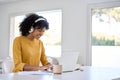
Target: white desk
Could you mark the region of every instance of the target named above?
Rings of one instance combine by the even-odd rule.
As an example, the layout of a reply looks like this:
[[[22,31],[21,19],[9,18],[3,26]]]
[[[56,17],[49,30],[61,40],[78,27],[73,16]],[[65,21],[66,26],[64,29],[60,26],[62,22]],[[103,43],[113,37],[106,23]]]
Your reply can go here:
[[[81,70],[77,71],[65,73],[63,73],[60,75],[48,74],[44,75],[46,74],[42,75],[44,74],[38,75],[19,75],[15,73],[5,74],[0,74],[0,80],[113,80],[111,79],[120,77],[120,68],[112,69],[114,68],[102,68],[88,67],[83,67],[84,71],[79,71]]]

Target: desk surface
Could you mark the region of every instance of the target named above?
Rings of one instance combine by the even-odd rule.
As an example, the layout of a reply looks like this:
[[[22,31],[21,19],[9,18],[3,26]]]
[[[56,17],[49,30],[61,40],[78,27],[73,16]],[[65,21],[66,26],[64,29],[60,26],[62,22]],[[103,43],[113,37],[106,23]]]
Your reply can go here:
[[[32,75],[22,75],[15,73],[4,74],[0,74],[0,80],[27,80],[25,79],[30,80],[112,80],[112,79],[120,77],[120,68],[100,68],[96,67],[98,68],[94,67],[83,67],[82,69],[85,71],[80,71],[80,70],[72,72],[62,73],[61,75],[49,74]]]

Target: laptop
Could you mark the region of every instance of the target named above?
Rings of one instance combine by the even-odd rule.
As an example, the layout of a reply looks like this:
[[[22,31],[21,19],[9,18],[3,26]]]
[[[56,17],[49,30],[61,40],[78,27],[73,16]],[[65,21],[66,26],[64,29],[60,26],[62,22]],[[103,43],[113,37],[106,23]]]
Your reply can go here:
[[[59,64],[63,65],[62,66],[62,72],[67,72],[74,71],[76,69],[77,59],[78,61],[79,52],[64,52],[63,54],[62,52],[61,58],[59,60]]]

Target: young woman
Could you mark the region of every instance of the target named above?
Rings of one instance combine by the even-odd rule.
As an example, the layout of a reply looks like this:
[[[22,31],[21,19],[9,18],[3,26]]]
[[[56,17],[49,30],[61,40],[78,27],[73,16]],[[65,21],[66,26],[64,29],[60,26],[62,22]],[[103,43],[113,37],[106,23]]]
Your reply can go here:
[[[20,29],[19,29],[21,33],[21,36],[17,37],[14,39],[13,48],[13,53],[14,63],[14,67],[13,72],[24,71],[30,71],[45,70],[53,67],[52,66],[49,62],[48,63],[47,57],[46,57],[44,48],[43,43],[39,38],[44,34],[45,30],[49,29],[49,23],[48,23],[46,18],[43,17],[36,14],[32,14],[34,13],[27,15],[25,19],[23,20],[19,26]],[[39,66],[41,62],[42,66]]]

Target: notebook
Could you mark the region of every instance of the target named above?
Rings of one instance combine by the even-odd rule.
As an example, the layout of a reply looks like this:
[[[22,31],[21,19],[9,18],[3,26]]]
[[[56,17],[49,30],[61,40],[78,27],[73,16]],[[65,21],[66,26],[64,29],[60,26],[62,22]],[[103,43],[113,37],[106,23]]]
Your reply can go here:
[[[76,69],[77,59],[78,61],[79,52],[66,52],[62,54],[60,60],[59,59],[59,64],[63,65],[62,66],[62,71],[65,72],[74,71]]]

